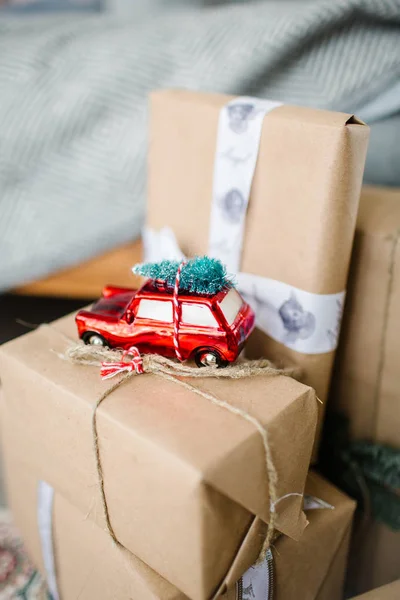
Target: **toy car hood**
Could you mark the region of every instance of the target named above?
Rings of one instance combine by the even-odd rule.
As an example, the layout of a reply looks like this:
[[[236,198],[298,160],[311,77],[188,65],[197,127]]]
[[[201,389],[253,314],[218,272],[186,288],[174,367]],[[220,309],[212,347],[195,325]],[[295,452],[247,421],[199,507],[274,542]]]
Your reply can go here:
[[[101,316],[110,317],[121,318],[132,301],[136,294],[136,290],[108,287],[103,290],[103,295],[92,307],[90,311],[93,314]]]

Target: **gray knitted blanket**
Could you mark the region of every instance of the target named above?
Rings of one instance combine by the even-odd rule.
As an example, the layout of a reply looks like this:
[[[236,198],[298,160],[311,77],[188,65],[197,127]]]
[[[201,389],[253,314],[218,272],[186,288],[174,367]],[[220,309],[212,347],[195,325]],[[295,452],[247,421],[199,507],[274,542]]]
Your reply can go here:
[[[400,185],[400,84],[400,0],[259,1],[203,7],[199,5],[176,7],[156,2],[152,13],[150,0],[146,0],[148,10],[139,15],[64,15],[21,18],[0,17],[0,289],[5,289],[73,264],[137,237],[145,214],[147,95],[152,88],[178,87],[252,95],[307,105],[353,112],[372,123],[372,137],[366,175],[370,181]]]

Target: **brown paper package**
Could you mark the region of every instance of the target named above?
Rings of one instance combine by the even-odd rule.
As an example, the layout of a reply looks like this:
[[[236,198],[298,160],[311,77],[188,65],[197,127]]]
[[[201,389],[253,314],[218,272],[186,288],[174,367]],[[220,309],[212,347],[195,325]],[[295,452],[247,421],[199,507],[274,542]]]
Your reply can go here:
[[[372,590],[367,593],[353,598],[353,600],[399,600],[400,596],[400,579],[387,585]]]
[[[357,517],[352,541],[347,581],[347,588],[354,594],[359,594],[400,579],[400,532],[393,531],[384,524],[374,521],[366,522],[360,513]],[[400,599],[400,592],[398,598]]]
[[[367,186],[363,186],[349,277],[346,306],[330,398],[330,407],[345,414],[349,419],[351,437],[355,439],[364,439],[386,444],[400,449],[400,372],[399,368],[400,336],[400,190]],[[353,541],[349,573],[349,584],[354,593],[361,593],[400,578],[400,532],[394,532],[384,525],[373,521],[363,523],[362,542],[357,534]]]
[[[310,471],[306,486],[306,493],[321,499],[333,506],[335,509],[321,509],[306,511],[309,524],[299,542],[283,536],[276,541],[273,548],[273,552],[276,575],[275,596],[276,600],[315,600],[342,600],[344,581],[346,570],[353,515],[355,508],[355,502],[329,483],[315,472]],[[236,595],[233,591],[229,591],[225,600],[236,600]]]
[[[235,574],[238,554],[244,571],[254,562],[260,549],[262,524],[269,519],[268,486],[264,451],[260,434],[253,425],[179,385],[151,374],[134,378],[113,392],[98,409],[98,429],[107,503],[113,528],[120,543],[194,600],[207,600],[229,574]],[[76,338],[74,319],[71,315],[0,347],[0,372],[5,394],[5,443],[15,443],[21,456],[38,470],[38,475],[101,527],[105,526],[95,462],[91,421],[94,404],[110,383],[101,380],[98,368],[71,364],[61,358],[71,339]],[[277,529],[295,539],[299,538],[306,524],[300,497],[304,489],[317,422],[317,403],[313,389],[284,376],[260,376],[233,381],[212,379],[196,381],[194,385],[249,412],[266,427],[278,479],[277,496],[282,499],[277,506]]]
[[[60,495],[56,493],[53,514],[54,549],[59,591],[63,600],[110,600],[124,600],[128,598],[144,600],[188,600],[187,597],[128,551],[115,546],[104,531]],[[305,490],[333,505],[335,509],[319,509],[307,512],[309,524],[299,543],[282,536],[274,543],[274,598],[280,600],[341,600],[351,523],[354,503],[315,473],[310,473]],[[38,476],[26,463],[14,458],[14,448],[9,445],[5,454],[8,492],[15,522],[20,530],[30,555],[41,572],[45,573],[37,522],[37,492]],[[220,596],[221,600],[236,600],[236,585],[230,591]]]
[[[352,115],[284,105],[271,111],[264,120],[258,158],[246,219],[241,271],[274,279],[316,294],[340,293],[345,289],[369,133],[369,129]],[[189,256],[207,253],[214,162],[219,111],[233,97],[224,95],[168,90],[151,94],[151,124],[149,165],[148,226],[156,230],[166,226],[171,227],[183,252]],[[334,356],[334,352],[319,354],[299,354],[256,330],[247,348],[249,355],[264,355],[279,363],[295,363],[303,369],[303,382],[315,388],[319,397],[326,401]]]
[[[352,437],[358,439],[367,439],[400,448],[400,372],[399,368],[400,338],[400,190],[370,187],[363,187],[349,279],[346,306],[337,358],[330,402],[332,407],[345,413],[349,418]]]

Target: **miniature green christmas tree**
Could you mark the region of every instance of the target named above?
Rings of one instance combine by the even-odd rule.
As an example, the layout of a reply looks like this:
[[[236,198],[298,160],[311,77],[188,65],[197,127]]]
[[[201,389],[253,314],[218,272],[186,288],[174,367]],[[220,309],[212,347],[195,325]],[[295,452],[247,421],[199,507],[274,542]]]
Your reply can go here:
[[[234,284],[232,277],[227,274],[225,266],[219,260],[205,256],[189,259],[182,269],[180,279],[180,289],[191,293],[212,295],[218,292],[224,288],[231,288]],[[156,263],[140,263],[133,268],[134,273],[154,280],[163,281],[167,286],[174,287],[176,276],[180,261],[164,260]]]

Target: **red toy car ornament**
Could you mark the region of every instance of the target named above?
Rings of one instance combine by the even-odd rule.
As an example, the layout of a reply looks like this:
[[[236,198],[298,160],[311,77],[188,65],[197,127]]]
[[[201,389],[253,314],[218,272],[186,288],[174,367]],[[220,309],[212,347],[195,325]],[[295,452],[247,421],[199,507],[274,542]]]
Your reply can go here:
[[[89,310],[80,310],[75,318],[80,338],[87,344],[101,345],[126,350],[134,346],[142,353],[156,353],[169,357],[176,357],[180,360],[194,359],[197,365],[222,367],[235,361],[254,327],[255,317],[253,311],[236,290],[219,261],[203,257],[181,264],[170,261],[137,266],[135,272],[141,274],[162,274],[164,278],[148,279],[140,289],[105,287],[101,299]],[[218,266],[218,277],[213,277],[215,270],[207,277],[202,275],[205,266]],[[193,276],[193,269],[200,267]],[[165,266],[170,270],[165,274]]]

